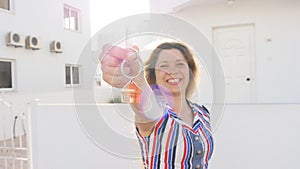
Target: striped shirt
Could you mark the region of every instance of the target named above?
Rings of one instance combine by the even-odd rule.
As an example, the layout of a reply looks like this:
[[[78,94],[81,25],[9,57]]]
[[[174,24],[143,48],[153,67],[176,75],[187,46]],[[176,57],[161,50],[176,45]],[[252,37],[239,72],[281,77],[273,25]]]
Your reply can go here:
[[[193,112],[194,116],[193,126],[191,127],[186,123],[174,112],[170,108],[166,108],[164,114],[155,125],[151,134],[146,137],[142,137],[137,130],[137,135],[142,153],[143,162],[146,169],[187,169],[191,168],[208,169],[208,162],[212,155],[213,149],[213,140],[211,132],[210,119],[209,113],[205,107],[189,102]]]

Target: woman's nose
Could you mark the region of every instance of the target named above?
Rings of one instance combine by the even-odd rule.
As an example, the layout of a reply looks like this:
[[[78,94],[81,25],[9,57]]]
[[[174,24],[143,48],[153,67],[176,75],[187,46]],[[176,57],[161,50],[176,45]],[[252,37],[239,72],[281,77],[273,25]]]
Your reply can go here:
[[[169,74],[174,74],[178,72],[177,68],[175,66],[171,66],[167,69],[166,73]]]

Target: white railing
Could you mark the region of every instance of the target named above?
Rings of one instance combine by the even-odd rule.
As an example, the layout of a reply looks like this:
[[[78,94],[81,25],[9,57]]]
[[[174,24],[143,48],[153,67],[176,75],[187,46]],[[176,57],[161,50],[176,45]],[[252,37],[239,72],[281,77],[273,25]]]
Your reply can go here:
[[[3,91],[0,100],[0,119],[1,123],[0,128],[0,169],[28,169],[28,152],[27,135],[25,129],[24,123],[26,119],[25,117],[25,113],[20,113],[14,108],[13,104],[6,99]]]

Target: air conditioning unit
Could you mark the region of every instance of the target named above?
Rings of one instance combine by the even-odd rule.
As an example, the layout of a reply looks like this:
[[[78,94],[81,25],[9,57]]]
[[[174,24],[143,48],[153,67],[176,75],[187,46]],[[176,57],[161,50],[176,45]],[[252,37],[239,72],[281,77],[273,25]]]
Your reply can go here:
[[[51,52],[58,53],[62,53],[63,51],[63,46],[62,42],[58,41],[52,41],[50,45],[50,48]]]
[[[24,39],[20,34],[13,32],[9,32],[7,35],[7,46],[22,47],[24,46]]]
[[[37,50],[40,49],[40,41],[37,37],[31,36],[27,36],[26,39],[26,48],[29,49]]]

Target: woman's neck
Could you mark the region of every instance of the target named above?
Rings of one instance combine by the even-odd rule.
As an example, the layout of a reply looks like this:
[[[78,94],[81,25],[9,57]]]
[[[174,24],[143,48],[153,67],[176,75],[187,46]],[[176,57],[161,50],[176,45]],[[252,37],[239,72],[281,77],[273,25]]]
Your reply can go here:
[[[185,97],[181,95],[175,95],[169,96],[171,95],[167,95],[164,97],[168,100],[167,101],[172,108],[176,114],[180,116],[182,113],[186,112],[190,112],[191,109],[190,108],[189,104],[187,102],[186,97]]]
[[[179,117],[184,121],[190,126],[194,125],[193,124],[193,115],[192,110],[185,97],[180,97],[182,96],[176,97],[176,96],[172,98],[174,99],[168,100],[170,105],[173,109],[173,110],[178,116]]]

